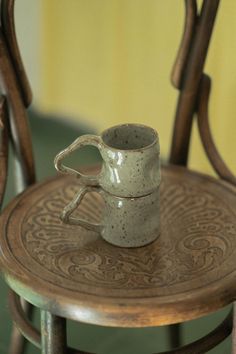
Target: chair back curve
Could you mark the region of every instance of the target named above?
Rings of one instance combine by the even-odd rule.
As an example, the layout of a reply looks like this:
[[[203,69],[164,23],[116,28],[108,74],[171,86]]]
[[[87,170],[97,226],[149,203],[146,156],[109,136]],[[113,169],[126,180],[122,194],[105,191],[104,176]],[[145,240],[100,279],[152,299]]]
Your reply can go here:
[[[15,180],[17,192],[20,192],[35,181],[35,172],[31,136],[27,118],[27,108],[32,100],[32,95],[28,80],[24,69],[17,43],[16,36],[14,18],[14,0],[2,0],[0,6],[0,18],[1,22],[0,33],[0,89],[1,99],[0,104],[1,136],[1,143],[0,150],[1,162],[0,186],[1,184],[0,196],[3,197],[7,173],[8,145],[9,141],[13,148],[15,168]]]
[[[185,24],[182,38],[172,72],[171,80],[173,85],[180,91],[176,110],[171,150],[169,160],[173,164],[186,165],[188,160],[189,145],[194,114],[196,116],[201,140],[206,154],[213,168],[220,178],[236,185],[236,178],[227,166],[218,151],[213,138],[209,124],[208,109],[211,85],[211,78],[203,72],[208,49],[220,0],[204,0],[198,13],[197,0],[185,0]]]

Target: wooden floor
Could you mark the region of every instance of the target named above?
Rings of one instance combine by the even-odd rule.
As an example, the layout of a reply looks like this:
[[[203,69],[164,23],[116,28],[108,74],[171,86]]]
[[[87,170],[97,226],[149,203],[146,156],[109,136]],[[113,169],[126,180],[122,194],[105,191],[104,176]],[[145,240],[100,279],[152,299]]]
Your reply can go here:
[[[101,354],[145,354],[156,353],[168,349],[167,342],[167,332],[166,328],[125,329],[100,327],[69,322],[68,327],[68,340],[70,344],[83,350],[95,352]],[[39,118],[37,115],[30,113],[30,121],[33,133],[34,151],[37,163],[37,175],[40,180],[45,177],[54,174],[53,159],[57,152],[64,148],[80,134],[87,132],[84,127],[79,129],[72,126],[66,127],[63,122],[57,125],[53,117]],[[183,338],[184,343],[194,340],[215,327],[225,316],[228,309],[224,309],[219,312],[201,319],[190,322],[182,326]],[[0,354],[7,354],[7,349],[9,341],[11,322],[7,306],[7,288],[2,279],[0,277]],[[89,164],[96,162],[99,158],[95,150],[91,149],[90,151],[84,151],[80,159],[75,161],[78,163]],[[216,349],[210,351],[209,353],[216,354],[230,354],[230,337]],[[12,198],[12,187],[13,183],[10,179],[5,203]],[[36,354],[40,351],[29,345],[25,354]],[[38,326],[39,320],[39,315],[36,311],[34,321]]]

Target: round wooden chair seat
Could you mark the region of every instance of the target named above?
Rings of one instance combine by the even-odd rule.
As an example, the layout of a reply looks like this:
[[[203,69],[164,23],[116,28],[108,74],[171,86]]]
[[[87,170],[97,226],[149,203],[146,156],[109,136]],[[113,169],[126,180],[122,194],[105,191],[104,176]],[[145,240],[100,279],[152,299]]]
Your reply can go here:
[[[161,201],[161,235],[155,242],[145,247],[134,249],[125,249],[110,245],[97,234],[77,226],[64,225],[59,218],[60,212],[71,199],[79,187],[77,179],[65,176],[57,177],[35,185],[14,200],[3,213],[1,220],[1,266],[5,277],[9,285],[13,290],[31,303],[60,316],[88,323],[110,326],[138,327],[170,324],[193,319],[218,309],[234,300],[236,292],[236,189],[226,183],[181,167],[168,166],[162,168]],[[101,197],[96,193],[87,194],[77,213],[82,216],[98,222],[103,205]]]

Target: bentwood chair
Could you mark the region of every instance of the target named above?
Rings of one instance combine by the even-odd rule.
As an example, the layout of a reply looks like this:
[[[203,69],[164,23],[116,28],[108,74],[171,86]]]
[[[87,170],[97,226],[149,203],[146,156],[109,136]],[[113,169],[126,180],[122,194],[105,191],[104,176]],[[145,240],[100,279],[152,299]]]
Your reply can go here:
[[[209,125],[207,109],[210,90],[210,78],[202,72],[218,6],[218,0],[204,0],[201,11],[197,12],[196,0],[186,0],[186,17],[185,30],[172,75],[172,82],[180,91],[177,109],[169,164],[162,167],[161,204],[161,235],[157,241],[145,247],[134,249],[120,249],[105,242],[96,233],[61,223],[59,214],[78,188],[77,182],[71,177],[54,177],[42,183],[35,183],[34,167],[30,137],[25,110],[31,99],[30,91],[22,66],[16,43],[13,18],[13,1],[1,1],[0,63],[1,113],[1,198],[7,176],[7,141],[11,140],[15,152],[18,172],[17,179],[25,191],[11,202],[3,212],[1,218],[1,270],[10,289],[10,306],[13,320],[25,337],[39,347],[44,354],[83,353],[78,350],[67,348],[66,337],[66,319],[98,325],[125,327],[141,327],[170,325],[173,349],[167,353],[205,353],[219,343],[232,332],[232,313],[213,331],[195,342],[179,348],[179,323],[194,319],[213,312],[234,301],[236,294],[236,266],[235,262],[236,242],[236,180],[221,158],[214,144]],[[220,179],[213,178],[186,168],[193,116],[196,112],[199,130],[205,151]],[[86,195],[78,213],[95,221],[99,218],[102,203],[97,194]],[[41,335],[32,325],[27,317],[28,310],[23,310],[19,297],[41,310]],[[15,353],[20,353],[21,348],[16,341]],[[98,168],[91,166],[87,172]],[[236,343],[232,351],[236,354]]]

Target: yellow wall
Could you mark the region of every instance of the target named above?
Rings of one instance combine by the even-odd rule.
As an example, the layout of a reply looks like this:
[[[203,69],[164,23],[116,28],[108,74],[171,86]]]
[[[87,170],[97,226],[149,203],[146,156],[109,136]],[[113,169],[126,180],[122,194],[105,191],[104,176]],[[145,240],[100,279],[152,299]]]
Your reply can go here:
[[[21,54],[26,71],[33,91],[34,97],[34,104],[38,104],[38,97],[42,98],[41,97],[42,90],[41,83],[41,77],[40,73],[41,69],[41,56],[42,50],[41,46],[42,38],[42,30],[41,26],[42,18],[42,7],[41,0],[35,1],[24,0],[20,0],[15,2],[15,14],[16,28],[17,38]]]
[[[145,123],[154,127],[159,131],[163,157],[168,156],[177,93],[170,85],[169,78],[171,69],[182,32],[184,8],[182,0],[49,0],[43,0],[43,42],[41,79],[43,88],[39,102],[43,110],[68,114],[81,120],[85,120],[99,131],[109,126],[123,122],[136,122]],[[220,150],[231,167],[236,172],[236,160],[234,151],[236,146],[236,98],[236,40],[236,4],[235,0],[228,0],[221,3],[206,69],[214,78],[211,108],[211,119],[214,135]],[[191,156],[191,167],[209,172],[210,168],[204,156],[195,131]]]

